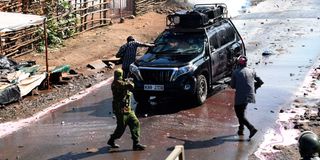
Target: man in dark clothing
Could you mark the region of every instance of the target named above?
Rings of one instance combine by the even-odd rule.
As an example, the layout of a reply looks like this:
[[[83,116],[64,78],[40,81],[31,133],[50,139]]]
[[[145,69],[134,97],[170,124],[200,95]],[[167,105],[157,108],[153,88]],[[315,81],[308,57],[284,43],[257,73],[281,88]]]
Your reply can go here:
[[[122,67],[124,74],[124,78],[128,78],[129,69],[130,65],[131,64],[136,60],[137,48],[140,47],[150,47],[154,46],[153,44],[145,43],[140,42],[135,40],[132,36],[128,36],[130,37],[127,37],[127,43],[121,46],[116,56],[117,57],[122,59]]]
[[[250,133],[249,138],[251,138],[256,134],[257,130],[247,119],[245,116],[245,111],[248,104],[249,103],[255,103],[255,90],[256,90],[255,86],[260,87],[263,83],[263,81],[257,76],[255,72],[247,67],[247,58],[244,56],[240,56],[237,58],[238,68],[237,67],[232,74],[231,83],[231,88],[235,89],[235,107],[234,105],[235,112],[239,122],[239,126],[238,135],[244,135],[243,130],[244,132],[244,126],[245,126],[249,129]]]
[[[114,80],[111,85],[111,87],[113,95],[112,108],[113,106],[113,112],[116,116],[117,124],[116,128],[114,132],[110,137],[110,138],[107,143],[109,145],[113,148],[119,148],[120,146],[115,143],[115,140],[120,138],[123,134],[125,130],[127,125],[129,126],[131,132],[133,143],[133,150],[144,150],[146,146],[139,143],[140,131],[140,125],[139,121],[134,112],[131,108],[131,99],[132,93],[130,92],[134,87],[134,83],[129,80],[123,80],[123,73],[122,69],[117,69],[114,73]]]

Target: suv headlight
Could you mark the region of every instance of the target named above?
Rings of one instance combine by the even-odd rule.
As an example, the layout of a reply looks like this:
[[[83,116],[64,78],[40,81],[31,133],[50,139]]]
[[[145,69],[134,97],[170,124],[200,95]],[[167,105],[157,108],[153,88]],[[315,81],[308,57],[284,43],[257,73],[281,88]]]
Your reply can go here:
[[[190,64],[191,65],[189,65],[182,67],[178,68],[175,72],[175,74],[173,74],[172,82],[173,81],[174,81],[180,76],[186,74],[195,70],[195,67],[194,66]]]
[[[133,63],[132,63],[129,68],[130,72],[134,74],[138,80],[142,80],[142,76],[141,75],[138,67]]]
[[[178,16],[174,16],[173,19],[174,24],[177,25],[180,23],[180,17]]]

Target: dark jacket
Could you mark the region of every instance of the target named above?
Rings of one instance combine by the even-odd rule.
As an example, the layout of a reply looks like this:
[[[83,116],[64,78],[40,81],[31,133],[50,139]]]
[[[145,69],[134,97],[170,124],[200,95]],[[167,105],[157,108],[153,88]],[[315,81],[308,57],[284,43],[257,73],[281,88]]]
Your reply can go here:
[[[255,88],[255,84],[256,82],[256,86],[259,87],[263,84],[263,81],[256,75],[255,71],[246,67],[239,67],[232,73],[231,86],[233,88],[236,90],[235,97],[235,105],[243,104],[248,103],[255,103],[255,90],[258,88]]]

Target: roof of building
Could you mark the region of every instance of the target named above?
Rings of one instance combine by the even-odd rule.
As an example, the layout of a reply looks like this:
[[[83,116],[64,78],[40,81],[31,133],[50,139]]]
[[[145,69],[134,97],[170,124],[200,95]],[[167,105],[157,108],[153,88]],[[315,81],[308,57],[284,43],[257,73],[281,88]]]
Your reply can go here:
[[[6,12],[0,12],[0,32],[8,32],[22,29],[30,26],[39,24],[43,23],[43,21],[45,17],[36,15],[24,14],[20,13]]]

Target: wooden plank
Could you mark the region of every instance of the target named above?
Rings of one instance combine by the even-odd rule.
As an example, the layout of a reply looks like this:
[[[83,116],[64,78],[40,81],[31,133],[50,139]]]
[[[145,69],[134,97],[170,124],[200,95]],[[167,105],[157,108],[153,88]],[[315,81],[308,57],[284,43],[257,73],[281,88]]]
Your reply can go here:
[[[19,45],[12,48],[8,48],[2,51],[7,52],[11,52],[17,50],[20,48],[32,43],[40,39],[41,38],[37,39],[33,39],[28,41],[26,41],[23,43],[22,43]],[[11,53],[7,56],[13,55]]]
[[[99,20],[109,21],[110,23],[111,19],[112,18],[104,18],[106,19],[102,18],[104,19],[94,19],[93,21],[101,21]],[[100,25],[98,26],[102,26],[109,25],[108,23],[104,24],[102,24],[96,23]],[[90,23],[92,21],[87,21],[86,23]],[[80,27],[83,25],[79,25],[76,27]],[[83,24],[85,24],[84,22]]]
[[[108,8],[106,9],[104,9],[99,11],[99,10],[91,12],[81,15],[81,17],[84,17],[89,15],[93,13],[98,13],[102,11],[108,11],[110,9]]]

